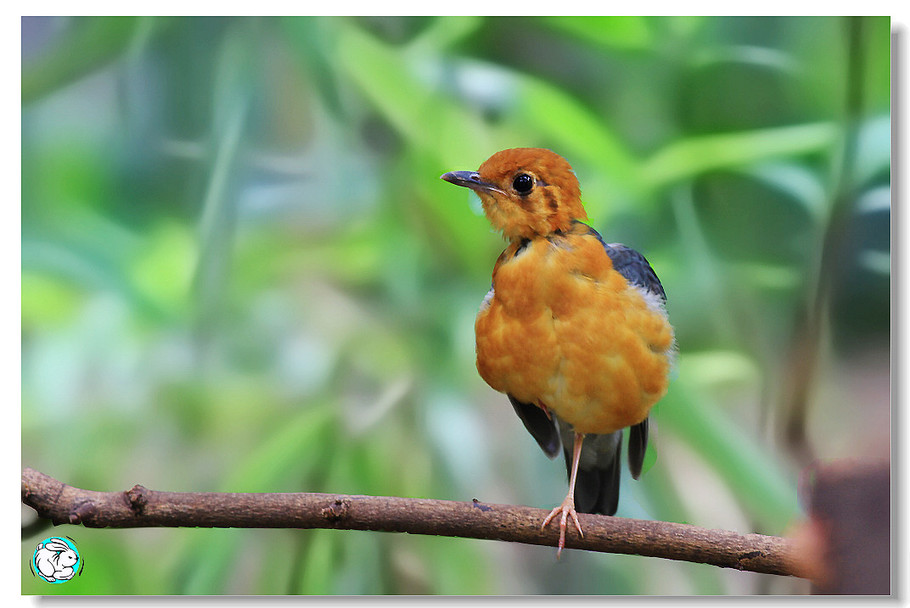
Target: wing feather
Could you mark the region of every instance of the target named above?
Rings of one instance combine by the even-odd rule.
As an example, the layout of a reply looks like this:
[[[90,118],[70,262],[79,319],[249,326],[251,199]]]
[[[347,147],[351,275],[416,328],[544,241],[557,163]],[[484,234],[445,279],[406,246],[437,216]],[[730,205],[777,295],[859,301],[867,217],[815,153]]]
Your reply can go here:
[[[554,458],[559,451],[561,445],[560,438],[555,422],[540,408],[536,405],[522,402],[516,399],[511,394],[507,394],[509,399],[516,413],[523,423],[527,431],[531,434],[548,457]]]

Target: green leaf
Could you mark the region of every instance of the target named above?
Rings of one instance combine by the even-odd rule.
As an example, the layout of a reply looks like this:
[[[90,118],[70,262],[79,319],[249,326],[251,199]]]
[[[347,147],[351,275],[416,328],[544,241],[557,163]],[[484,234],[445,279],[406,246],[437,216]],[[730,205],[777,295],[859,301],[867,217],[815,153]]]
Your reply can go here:
[[[607,128],[603,120],[565,91],[545,81],[533,77],[515,75],[517,90],[514,114],[509,119],[518,125],[532,125],[540,141],[550,142],[561,154],[577,163],[581,162],[597,168],[617,188],[633,192],[641,191],[642,185],[637,167],[637,160],[618,137]]]
[[[644,50],[652,44],[654,36],[647,17],[635,16],[613,16],[609,17],[599,16],[561,16],[544,18],[547,24],[581,40],[596,45],[627,50]]]
[[[248,456],[221,484],[224,491],[237,492],[275,491],[278,486],[288,487],[289,480],[306,480],[319,471],[335,433],[334,426],[335,415],[333,405],[326,403],[317,403],[304,408],[292,419],[283,421],[270,436],[263,438],[260,447]]]
[[[891,162],[891,119],[889,115],[881,115],[867,120],[862,124],[857,137],[855,158],[856,164],[855,170],[857,183],[863,184],[880,174],[888,175]]]
[[[433,53],[445,50],[455,45],[476,32],[481,27],[487,18],[475,16],[439,16],[414,39],[409,45],[409,53]]]
[[[829,208],[829,197],[825,189],[825,184],[815,172],[804,166],[788,162],[771,161],[767,163],[763,163],[747,168],[744,172],[776,188],[790,196],[794,200],[802,204],[809,216],[815,221],[817,226],[821,227],[827,219]]]
[[[78,305],[82,300],[80,290],[71,285],[39,273],[28,271],[23,271],[21,277],[21,323],[24,330],[34,327],[48,328],[58,326],[74,318]]]
[[[392,48],[346,22],[337,22],[338,32],[336,54],[338,67],[349,75],[388,122],[414,146],[441,159],[462,159],[466,162],[475,162],[476,150],[483,147],[483,142],[490,140],[489,132],[475,115],[435,92],[432,81],[418,77],[416,63],[422,59],[413,57],[403,49]]]
[[[827,150],[837,143],[839,129],[832,123],[814,123],[809,124],[757,130],[753,131],[691,137],[672,142],[653,155],[642,165],[641,170],[651,188],[657,189],[679,180],[688,179],[705,172],[725,168],[739,167],[780,157],[795,156]]]
[[[684,356],[687,376],[695,383],[701,386],[756,382],[760,375],[754,361],[737,351],[714,350],[704,352],[688,353]]]
[[[142,17],[73,17],[62,35],[40,56],[23,64],[21,82],[21,101],[23,105],[31,103],[110,63],[125,52],[133,39],[144,28]]]
[[[667,396],[661,401],[660,420],[669,429],[677,434],[713,467],[733,492],[750,517],[757,521],[765,533],[780,534],[799,512],[795,480],[783,470],[781,461],[756,441],[754,434],[746,433],[742,427],[734,422],[724,410],[709,402],[703,391],[696,390],[693,380],[689,380],[684,360],[681,364],[680,379],[672,384]]]
[[[172,222],[167,222],[150,230],[146,240],[140,247],[136,257],[133,261],[131,276],[139,290],[163,309],[178,312],[187,304],[194,265],[197,255],[195,239],[186,226]]]

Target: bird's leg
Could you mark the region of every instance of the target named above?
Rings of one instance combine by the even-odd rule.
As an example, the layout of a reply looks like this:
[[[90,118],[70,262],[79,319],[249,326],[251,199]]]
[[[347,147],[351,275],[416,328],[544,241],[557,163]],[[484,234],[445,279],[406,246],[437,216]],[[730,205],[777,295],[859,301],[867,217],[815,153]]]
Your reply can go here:
[[[554,508],[544,521],[540,529],[544,529],[557,514],[561,514],[560,521],[560,535],[558,545],[557,557],[558,559],[565,544],[565,536],[567,525],[567,518],[571,516],[576,528],[583,538],[583,533],[576,514],[574,497],[575,485],[584,435],[580,433],[575,433],[573,453],[573,458],[568,493],[562,504],[558,507]]]

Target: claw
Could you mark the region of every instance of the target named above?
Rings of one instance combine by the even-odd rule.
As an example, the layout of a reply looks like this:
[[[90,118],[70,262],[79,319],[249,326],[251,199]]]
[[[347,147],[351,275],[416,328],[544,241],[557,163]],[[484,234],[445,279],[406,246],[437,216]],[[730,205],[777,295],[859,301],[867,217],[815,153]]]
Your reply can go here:
[[[560,534],[558,543],[557,558],[559,558],[565,545],[565,537],[568,517],[571,516],[576,529],[583,538],[584,534],[580,525],[574,505],[574,501],[568,496],[562,505],[553,509],[544,521],[541,527],[542,531],[560,512],[559,524]]]
[[[567,520],[570,515],[581,537],[585,536],[584,535],[577,516],[574,499],[574,491],[579,459],[581,451],[584,435],[576,432],[573,453],[573,459],[569,487],[569,492],[561,505],[553,509],[545,519],[541,527],[542,531],[552,521],[557,514],[561,513],[560,521],[559,525],[560,531],[557,554],[558,560],[565,545],[565,537],[567,525]]]

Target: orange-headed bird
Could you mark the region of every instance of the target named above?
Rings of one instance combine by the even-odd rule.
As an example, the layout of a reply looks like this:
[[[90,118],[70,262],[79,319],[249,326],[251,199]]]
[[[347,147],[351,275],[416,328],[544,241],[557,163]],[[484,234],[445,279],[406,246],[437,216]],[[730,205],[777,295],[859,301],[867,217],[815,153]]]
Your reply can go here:
[[[588,219],[582,204],[578,180],[567,161],[548,149],[518,148],[496,152],[475,171],[451,171],[440,178],[477,192],[488,220],[510,243],[497,260],[492,273],[492,287],[482,302],[475,324],[477,367],[482,378],[495,390],[505,393],[523,424],[547,455],[553,458],[563,446],[570,486],[565,500],[544,519],[542,529],[559,515],[558,556],[564,546],[568,516],[583,536],[576,511],[614,515],[618,506],[622,429],[630,426],[629,465],[634,479],[640,476],[647,443],[649,409],[666,393],[675,347],[674,333],[667,316],[665,291],[650,265],[639,252],[620,244],[606,244],[598,232],[581,221]]]

